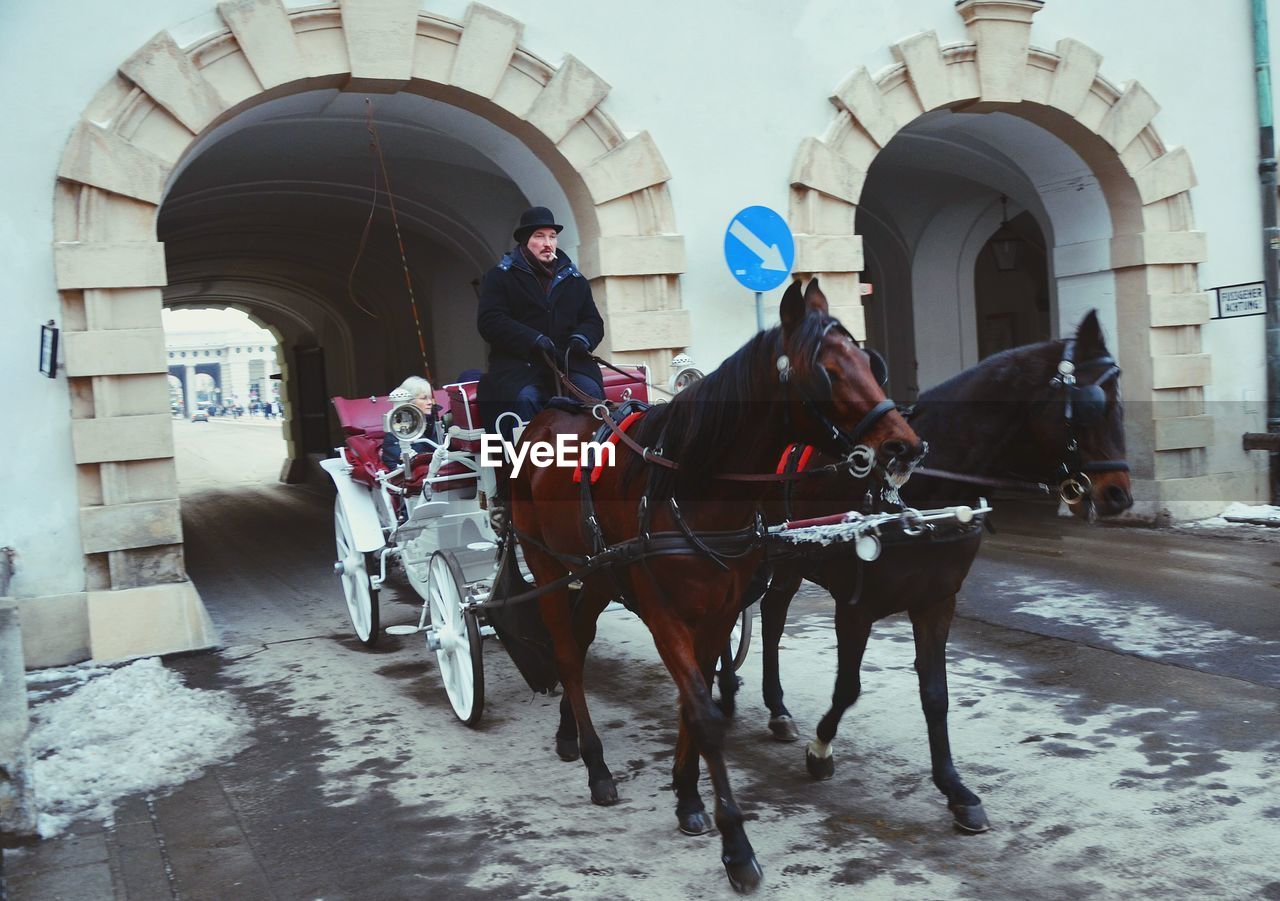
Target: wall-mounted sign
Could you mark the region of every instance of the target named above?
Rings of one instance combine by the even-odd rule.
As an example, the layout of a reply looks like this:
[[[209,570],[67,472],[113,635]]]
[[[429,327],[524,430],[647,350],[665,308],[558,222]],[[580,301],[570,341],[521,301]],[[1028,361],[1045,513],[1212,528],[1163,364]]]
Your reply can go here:
[[[1266,314],[1266,299],[1265,284],[1261,282],[1253,283],[1225,286],[1214,289],[1217,297],[1217,315],[1213,318],[1231,318],[1245,316]]]
[[[56,375],[59,332],[53,320],[49,320],[47,324],[41,326],[41,334],[39,358],[39,372],[53,379]]]

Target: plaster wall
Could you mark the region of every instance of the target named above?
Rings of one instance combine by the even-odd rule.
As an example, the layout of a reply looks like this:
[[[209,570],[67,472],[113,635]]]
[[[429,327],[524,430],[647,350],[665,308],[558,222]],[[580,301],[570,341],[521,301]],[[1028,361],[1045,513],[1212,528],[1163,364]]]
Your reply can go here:
[[[695,4],[656,0],[644,6],[565,0],[551,8],[519,0],[491,0],[489,5],[523,22],[521,45],[554,65],[570,52],[613,87],[602,107],[623,127],[648,129],[673,175],[668,187],[689,260],[680,291],[692,322],[691,352],[700,367],[711,368],[755,329],[752,296],[729,277],[722,258],[723,234],[733,212],[756,202],[786,212],[789,195],[787,179],[800,139],[822,133],[833,116],[827,97],[859,65],[874,73],[894,62],[888,47],[913,33],[934,30],[942,46],[967,40],[952,0],[865,1],[811,0],[784,7],[762,0]],[[34,367],[39,324],[60,314],[51,253],[55,171],[72,128],[119,65],[161,29],[169,29],[181,46],[223,27],[210,0],[137,0],[107,5],[81,0],[64,0],[55,7],[25,2],[0,5],[0,78],[7,87],[6,139],[0,150],[0,252],[7,282],[7,328],[0,331],[0,364],[5,422],[22,424],[25,436],[12,469],[25,477],[5,480],[0,516],[0,542],[16,547],[19,557],[13,588],[17,596],[65,594],[85,589],[66,382],[41,378]],[[1117,82],[1137,79],[1163,107],[1154,122],[1166,144],[1186,146],[1199,183],[1191,192],[1196,228],[1208,235],[1209,259],[1199,271],[1204,286],[1259,280],[1261,263],[1248,8],[1243,4],[1207,6],[1198,0],[1145,0],[1123,4],[1100,0],[1048,2],[1032,21],[1031,45],[1052,49],[1061,38],[1073,38],[1102,53],[1102,75]],[[1224,401],[1262,387],[1262,319],[1256,318],[1204,327],[1205,350],[1216,356],[1211,392]],[[422,8],[461,20],[467,9],[462,0],[427,0]],[[1210,470],[1228,468],[1233,457],[1221,449],[1239,438],[1220,433]],[[1260,413],[1241,415],[1254,429],[1262,425]],[[766,299],[770,321],[779,293]]]

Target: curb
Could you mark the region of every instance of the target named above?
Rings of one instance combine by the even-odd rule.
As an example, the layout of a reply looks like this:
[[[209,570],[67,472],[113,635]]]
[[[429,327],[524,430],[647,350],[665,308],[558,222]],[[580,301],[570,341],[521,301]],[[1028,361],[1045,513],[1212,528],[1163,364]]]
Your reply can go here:
[[[35,800],[28,751],[29,720],[22,644],[17,605],[12,598],[0,598],[0,846],[10,846],[35,838],[37,834]]]

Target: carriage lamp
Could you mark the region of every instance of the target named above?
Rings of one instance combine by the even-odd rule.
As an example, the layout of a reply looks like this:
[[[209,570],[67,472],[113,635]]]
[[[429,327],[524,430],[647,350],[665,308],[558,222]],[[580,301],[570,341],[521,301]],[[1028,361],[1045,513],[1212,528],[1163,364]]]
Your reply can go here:
[[[398,440],[403,443],[411,443],[423,435],[427,426],[425,414],[412,402],[398,404],[385,415],[384,430],[395,435]]]
[[[704,373],[700,370],[693,366],[693,360],[688,354],[680,353],[673,358],[670,365],[672,372],[668,385],[670,393],[674,395],[685,389],[698,380],[704,377]]]
[[[1000,198],[1002,207],[1002,220],[1000,226],[990,240],[997,270],[1003,272],[1014,271],[1017,267],[1021,241],[1018,236],[1009,226],[1007,215],[1007,196],[1002,194]]]

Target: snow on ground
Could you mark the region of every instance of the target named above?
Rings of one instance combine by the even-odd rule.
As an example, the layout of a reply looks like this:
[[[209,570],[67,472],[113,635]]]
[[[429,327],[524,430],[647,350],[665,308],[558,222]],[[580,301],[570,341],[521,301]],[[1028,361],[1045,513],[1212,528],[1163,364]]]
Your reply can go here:
[[[1255,520],[1262,520],[1280,525],[1280,506],[1268,505],[1249,505],[1237,502],[1230,505],[1218,516],[1181,524],[1186,527],[1220,528],[1224,527],[1251,528],[1269,528],[1271,527],[1233,521],[1242,519]]]
[[[909,622],[900,618],[876,626],[863,669],[864,698],[846,716],[835,746],[836,777],[818,784],[803,774],[803,744],[780,745],[765,735],[758,639],[744,668],[747,685],[726,749],[734,789],[749,818],[748,831],[765,871],[765,897],[816,898],[854,891],[859,897],[905,899],[1024,897],[1030,885],[1050,886],[1052,897],[1175,897],[1194,890],[1202,897],[1246,897],[1273,878],[1260,848],[1280,844],[1273,780],[1280,771],[1280,755],[1274,747],[1227,747],[1204,739],[1203,714],[1171,699],[1160,706],[1111,704],[1066,687],[1037,684],[1014,659],[954,643],[950,651],[951,729],[957,767],[986,803],[994,831],[978,838],[957,835],[930,779]],[[675,725],[674,692],[643,625],[623,612],[604,616],[588,670],[588,695],[623,801],[605,810],[588,804],[582,763],[561,763],[549,750],[557,699],[529,696],[495,646],[485,656],[488,703],[481,729],[468,730],[450,718],[434,663],[418,645],[384,669],[405,695],[358,666],[350,673],[330,651],[292,644],[297,674],[282,680],[276,650],[237,661],[227,675],[273,690],[275,715],[316,719],[325,735],[307,746],[318,758],[325,804],[337,807],[377,800],[388,822],[456,823],[457,836],[477,835],[486,850],[458,866],[457,884],[496,895],[634,898],[727,896],[716,835],[690,839],[675,832],[669,778]],[[788,703],[807,736],[827,705],[835,669],[834,636],[828,619],[797,615],[784,638],[782,665]]]
[[[1004,592],[1028,599],[1011,607],[1011,612],[1027,614],[1064,624],[1089,628],[1103,640],[1124,651],[1156,659],[1168,659],[1185,656],[1190,650],[1199,653],[1215,653],[1250,646],[1256,648],[1258,659],[1280,659],[1280,646],[1225,629],[1216,628],[1202,621],[1171,613],[1155,605],[1116,597],[1105,591],[1088,591],[1069,581],[1018,576],[996,582],[995,587]]]
[[[33,711],[34,726],[29,736],[41,836],[47,838],[61,833],[72,821],[86,817],[111,824],[114,801],[127,795],[171,788],[198,776],[205,767],[229,759],[245,747],[249,730],[248,717],[227,693],[186,688],[177,674],[166,669],[158,658],[149,658],[118,669],[77,667],[31,674],[29,683],[45,684],[68,678],[83,683],[68,695],[36,706]]]

